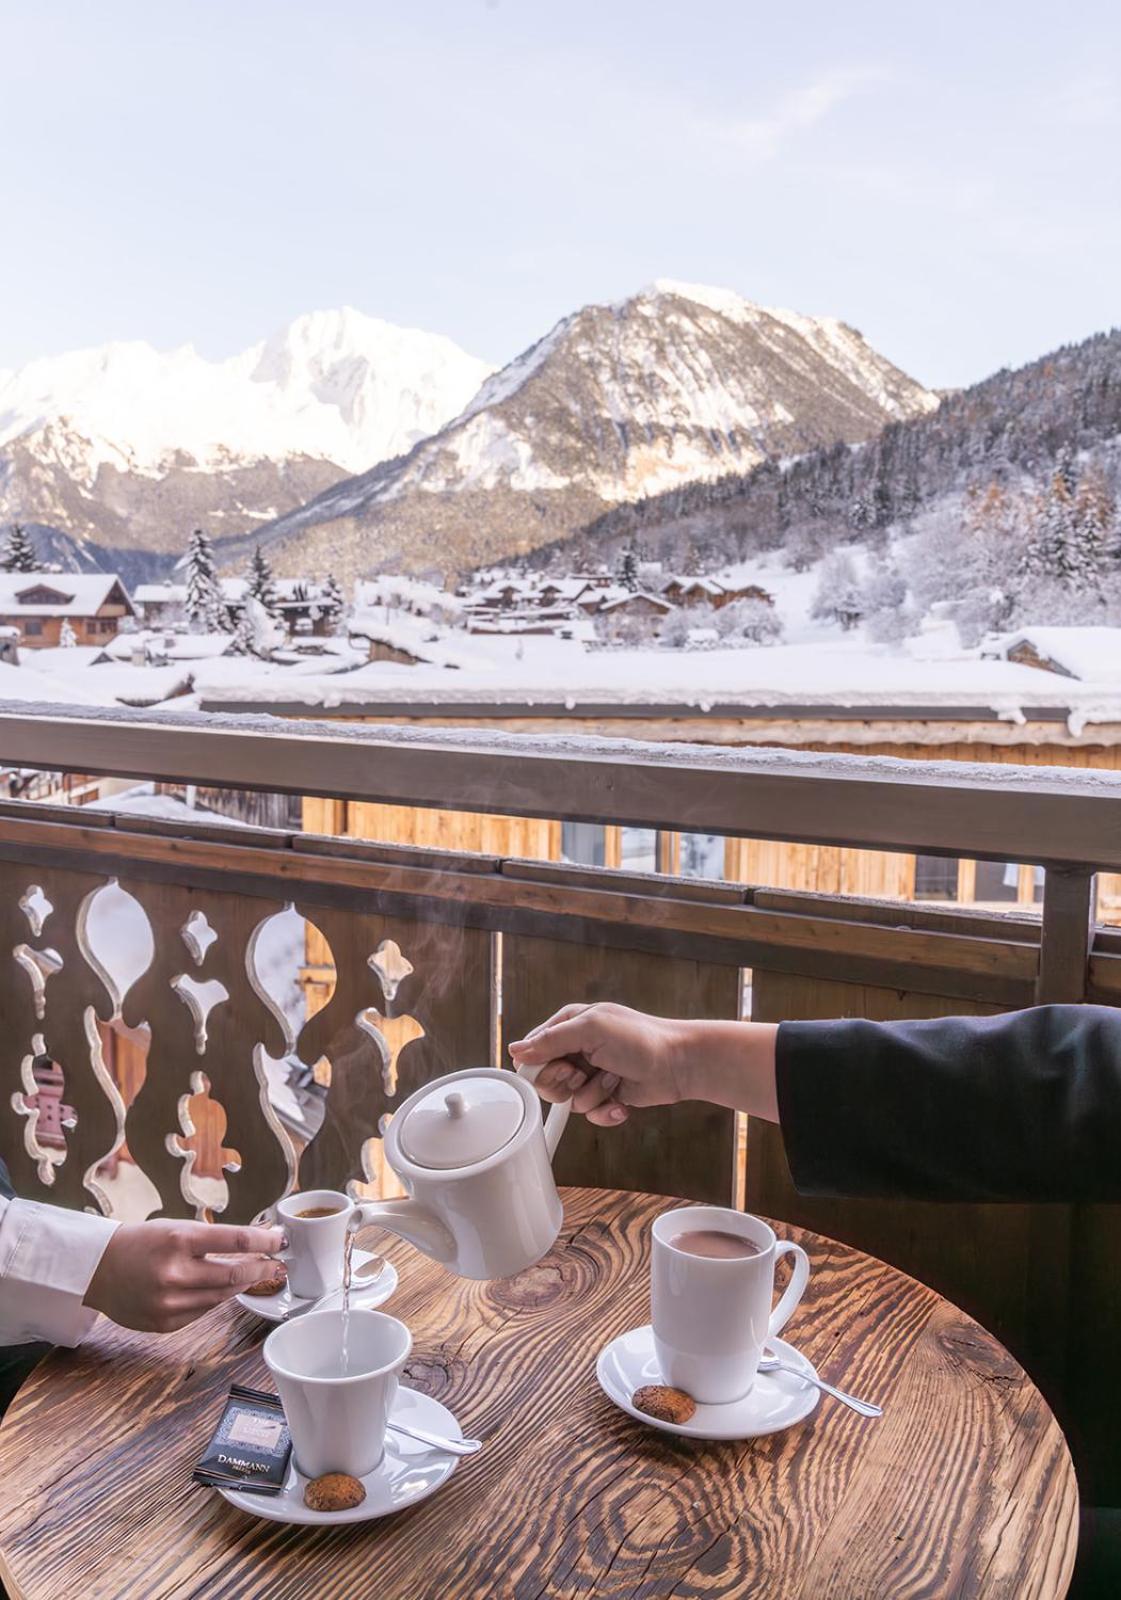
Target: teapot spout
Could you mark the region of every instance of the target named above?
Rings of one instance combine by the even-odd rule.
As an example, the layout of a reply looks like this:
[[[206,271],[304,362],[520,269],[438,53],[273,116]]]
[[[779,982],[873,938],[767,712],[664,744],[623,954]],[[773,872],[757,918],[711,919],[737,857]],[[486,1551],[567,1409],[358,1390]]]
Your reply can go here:
[[[456,1256],[456,1243],[449,1229],[435,1214],[412,1198],[374,1202],[364,1202],[358,1205],[351,1223],[352,1227],[375,1225],[404,1239],[425,1254],[444,1265],[450,1264]]]

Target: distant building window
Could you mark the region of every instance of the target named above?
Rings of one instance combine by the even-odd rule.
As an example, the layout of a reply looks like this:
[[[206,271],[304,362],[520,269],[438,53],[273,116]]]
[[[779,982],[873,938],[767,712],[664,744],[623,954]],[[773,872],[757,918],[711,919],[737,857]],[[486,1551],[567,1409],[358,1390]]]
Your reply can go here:
[[[27,636],[41,636],[43,632],[43,625],[41,620],[36,618],[34,619],[29,618],[24,621],[24,631]]]
[[[1018,898],[1019,867],[1013,863],[977,861],[975,872],[974,901],[981,903],[1016,902]]]
[[[603,825],[575,822],[562,822],[561,848],[562,860],[572,864],[595,866],[603,866],[605,861],[605,829]]]
[[[710,834],[682,833],[680,837],[680,874],[685,877],[706,878],[723,878],[725,871],[725,841],[723,836]]]
[[[957,858],[917,855],[915,861],[915,878],[914,897],[919,900],[934,900],[957,901],[959,889],[959,864]]]
[[[621,864],[623,868],[635,872],[653,872],[657,870],[656,830],[623,827],[621,831]]]

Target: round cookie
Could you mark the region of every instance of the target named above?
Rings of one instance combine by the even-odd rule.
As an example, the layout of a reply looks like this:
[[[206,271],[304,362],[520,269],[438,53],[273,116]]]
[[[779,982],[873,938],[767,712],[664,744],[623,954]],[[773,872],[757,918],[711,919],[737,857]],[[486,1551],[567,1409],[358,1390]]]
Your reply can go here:
[[[328,1473],[308,1482],[304,1491],[304,1502],[313,1511],[328,1512],[352,1509],[362,1503],[366,1496],[365,1488],[359,1479],[344,1473]]]
[[[270,1296],[279,1292],[284,1287],[287,1280],[287,1270],[284,1263],[273,1263],[273,1270],[268,1278],[247,1287],[243,1292],[251,1296],[258,1297]]]
[[[659,1385],[647,1385],[636,1390],[632,1397],[632,1406],[659,1420],[680,1425],[689,1422],[696,1410],[696,1403],[690,1395],[680,1389]]]

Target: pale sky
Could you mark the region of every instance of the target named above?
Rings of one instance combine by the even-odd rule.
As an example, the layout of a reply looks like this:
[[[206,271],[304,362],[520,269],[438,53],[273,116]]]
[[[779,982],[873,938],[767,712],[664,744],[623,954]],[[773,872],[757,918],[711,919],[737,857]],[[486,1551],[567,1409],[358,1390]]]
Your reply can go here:
[[[99,0],[0,0],[0,111],[3,121],[0,367],[110,339],[143,338],[163,348],[190,341],[209,358],[233,354],[302,312],[348,304],[372,315],[445,333],[479,356],[505,362],[578,304],[622,298],[657,276],[727,286],[759,302],[845,318],[890,358],[929,385],[960,385],[1121,321],[1121,15],[1113,0],[893,2],[806,0],[796,8],[738,0],[258,0]]]

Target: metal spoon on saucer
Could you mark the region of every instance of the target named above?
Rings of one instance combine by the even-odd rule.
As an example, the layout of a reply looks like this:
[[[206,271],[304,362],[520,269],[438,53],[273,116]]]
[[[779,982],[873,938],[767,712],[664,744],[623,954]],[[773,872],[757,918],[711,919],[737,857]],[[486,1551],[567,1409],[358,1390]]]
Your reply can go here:
[[[861,1400],[841,1390],[790,1362],[783,1361],[772,1355],[764,1355],[757,1366],[760,1372],[784,1371],[795,1376],[849,1407],[863,1417],[874,1418],[884,1415],[882,1408],[870,1402]]]
[[[386,1424],[389,1429],[421,1443],[457,1456],[467,1456],[475,1454],[483,1448],[482,1441],[468,1438],[456,1440],[433,1434],[389,1419]]]

